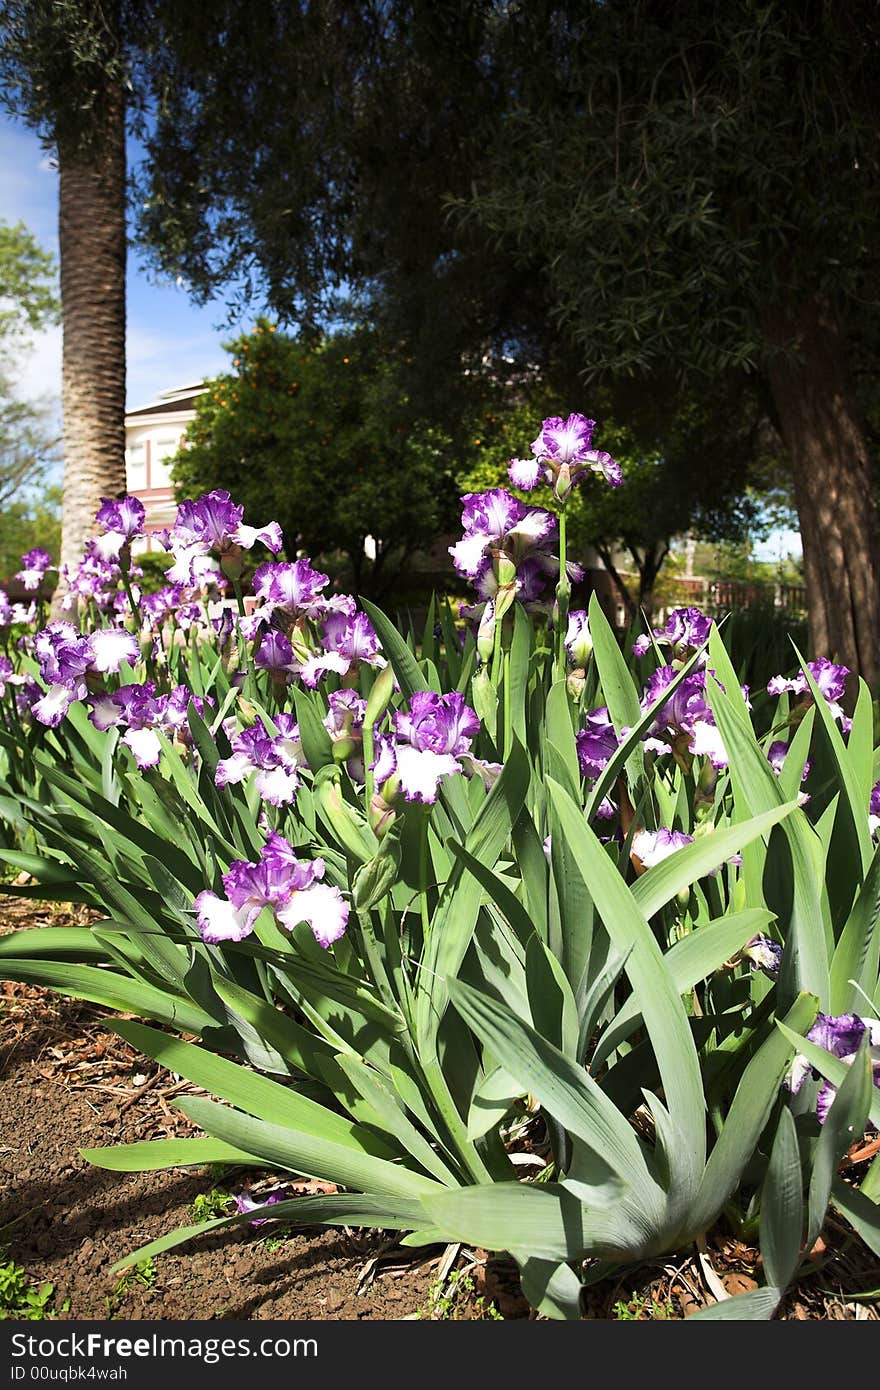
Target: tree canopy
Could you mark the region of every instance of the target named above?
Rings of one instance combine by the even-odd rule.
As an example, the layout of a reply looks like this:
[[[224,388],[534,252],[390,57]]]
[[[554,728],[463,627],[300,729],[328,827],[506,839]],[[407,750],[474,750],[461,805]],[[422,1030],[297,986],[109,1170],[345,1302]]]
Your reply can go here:
[[[880,15],[871,1],[735,0],[708,6],[700,0],[539,0],[523,6],[485,0],[271,3],[247,10],[219,0],[208,7],[203,44],[169,27],[156,65],[157,116],[143,190],[141,230],[160,261],[204,295],[234,281],[246,295],[261,289],[277,312],[309,325],[342,293],[404,337],[425,391],[449,390],[461,368],[512,352],[522,361],[558,359],[583,376],[676,374],[694,387],[731,370],[764,375],[791,463],[804,544],[814,646],[839,655],[880,682],[880,556],[869,459],[849,350],[877,340],[878,280],[873,244],[880,190],[876,134],[880,85]]]
[[[48,403],[24,399],[17,390],[17,378],[21,363],[29,351],[31,333],[57,321],[58,314],[55,261],[51,254],[42,249],[23,223],[13,225],[0,221],[0,508],[3,512],[0,545],[0,576],[8,571],[8,552],[22,541],[22,521],[34,515],[35,502],[22,496],[22,489],[42,481],[50,465],[57,461],[57,437],[51,423]],[[54,537],[54,530],[42,520],[36,525],[40,533]],[[13,557],[17,564],[22,549]]]
[[[174,461],[173,478],[180,498],[218,487],[226,487],[245,508],[247,516],[280,521],[288,558],[304,550],[314,558],[345,554],[357,587],[380,594],[420,546],[428,546],[449,522],[456,501],[451,481],[452,449],[450,437],[414,416],[401,380],[402,366],[367,328],[307,342],[278,332],[266,319],[227,345],[233,370],[210,381],[208,391],[196,400],[196,418],[187,429],[187,444]]]

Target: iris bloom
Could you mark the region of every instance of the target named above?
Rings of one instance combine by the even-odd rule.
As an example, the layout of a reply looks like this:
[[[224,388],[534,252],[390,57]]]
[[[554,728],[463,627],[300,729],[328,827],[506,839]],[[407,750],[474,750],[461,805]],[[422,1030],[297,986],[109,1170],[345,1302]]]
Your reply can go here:
[[[577,667],[584,668],[592,651],[593,645],[589,625],[588,614],[583,610],[574,610],[569,612],[567,629],[565,639],[565,647],[571,661]]]
[[[323,626],[322,639],[324,651],[308,657],[300,664],[299,673],[303,684],[314,690],[323,676],[332,672],[344,677],[357,670],[362,662],[376,668],[385,666],[385,659],[381,654],[378,638],[366,614],[354,611],[353,599],[350,610],[332,611],[327,616]]]
[[[750,961],[752,970],[760,969],[771,978],[775,979],[778,975],[782,959],[782,946],[771,938],[759,933],[752,938],[742,950],[741,955]]]
[[[219,787],[236,784],[255,774],[255,784],[261,799],[275,806],[290,804],[294,799],[299,786],[298,767],[304,763],[298,728],[290,714],[278,714],[274,721],[279,733],[273,737],[260,723],[235,735],[231,740],[232,752],[229,757],[219,760],[215,774],[215,783]]]
[[[120,740],[133,754],[138,767],[143,769],[159,764],[162,749],[160,732],[169,738],[186,737],[188,728],[187,715],[190,703],[203,715],[209,701],[193,695],[185,685],[176,686],[169,694],[157,695],[154,682],[128,684],[112,694],[104,693],[89,697],[89,719],[100,732],[115,727],[124,730]]]
[[[511,561],[515,569],[534,553],[551,553],[557,531],[556,517],[540,508],[529,508],[505,489],[495,488],[480,494],[465,494],[462,498],[463,507],[462,522],[465,536],[448,550],[458,572],[473,581],[483,574],[502,555]]]
[[[15,576],[29,592],[38,590],[47,571],[54,567],[51,555],[43,549],[34,548],[21,557],[22,563],[22,568]]]
[[[653,630],[654,640],[660,645],[665,645],[682,650],[699,648],[708,638],[713,620],[696,607],[684,607],[672,610],[663,628]],[[643,656],[651,647],[651,639],[646,635],[641,635],[633,645],[633,653],[637,656]]]
[[[848,667],[834,664],[823,656],[814,661],[807,663],[807,667],[827,704],[833,718],[840,723],[843,732],[849,732],[853,723],[845,714],[839,703],[845,693],[846,679],[850,672]],[[792,679],[786,679],[780,675],[772,677],[767,686],[768,694],[779,695],[784,691],[807,696],[810,701],[812,696],[804,671],[802,670]]]
[[[226,940],[239,941],[251,933],[262,909],[270,907],[281,925],[291,931],[299,922],[307,922],[319,944],[326,949],[345,932],[350,909],[336,887],[322,882],[325,870],[324,860],[302,861],[297,859],[289,843],[277,833],[270,832],[258,862],[234,861],[222,879],[227,896],[223,898],[206,889],[195,900],[198,925],[203,940],[214,945]]]
[[[820,1012],[814,1024],[806,1035],[807,1040],[818,1045],[835,1057],[847,1063],[851,1063],[867,1033],[872,1062],[874,1085],[880,1088],[880,1022],[850,1013],[834,1016],[826,1015]],[[789,1090],[796,1096],[813,1069],[809,1061],[802,1054],[796,1054],[786,1078]],[[824,1124],[831,1104],[836,1094],[836,1088],[827,1080],[822,1083],[817,1098],[816,1111],[820,1124]]]
[[[549,417],[542,422],[541,430],[531,445],[533,459],[511,459],[507,473],[515,487],[530,491],[542,481],[553,486],[558,501],[564,501],[573,486],[589,472],[601,473],[612,487],[622,484],[622,469],[608,452],[594,450],[591,444],[596,421],[574,412],[564,420],[560,417]]]
[[[105,559],[117,559],[126,545],[130,545],[131,539],[144,534],[145,508],[136,497],[127,496],[120,500],[104,498],[95,518],[102,531],[94,540],[95,552]]]
[[[669,699],[659,710],[645,740],[646,747],[658,752],[672,752],[671,740],[684,739],[691,754],[709,756],[713,766],[719,769],[727,766],[727,756],[710,707],[705,697],[705,671],[697,670],[680,683]],[[659,699],[678,674],[673,665],[658,667],[651,677],[645,689],[641,705],[646,710]]]
[[[439,695],[434,692],[415,692],[411,698],[408,711],[399,711],[393,717],[394,737],[381,736],[377,741],[378,756],[372,768],[376,785],[381,786],[393,776],[397,777],[406,800],[432,804],[436,801],[440,779],[464,771],[460,758],[470,751],[472,741],[479,729],[479,721],[474,711],[465,704],[463,695],[457,692]]]
[[[312,568],[308,558],[301,558],[293,563],[263,564],[255,572],[253,578],[254,593],[261,601],[260,613],[268,618],[277,610],[294,620],[305,617],[318,622],[327,612],[327,600],[322,592],[329,582],[329,576]]]

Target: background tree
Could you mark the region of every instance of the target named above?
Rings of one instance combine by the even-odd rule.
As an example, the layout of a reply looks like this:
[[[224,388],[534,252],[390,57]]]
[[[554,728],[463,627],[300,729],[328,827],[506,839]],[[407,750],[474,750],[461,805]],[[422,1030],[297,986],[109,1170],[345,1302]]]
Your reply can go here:
[[[126,186],[125,93],[129,69],[124,37],[127,27],[135,28],[141,6],[126,5],[123,0],[2,0],[0,7],[0,94],[6,107],[32,125],[57,158],[59,173],[59,244],[63,334],[62,385],[64,468],[61,562],[73,565],[80,555],[102,495],[112,496],[124,490]]]
[[[760,399],[746,379],[734,387],[687,396],[668,380],[656,379],[650,385],[619,382],[613,389],[597,388],[591,395],[591,412],[597,416],[596,442],[621,464],[625,481],[618,490],[598,479],[589,480],[574,491],[568,505],[572,558],[585,560],[591,548],[599,555],[631,619],[642,609],[652,612],[654,588],[675,540],[689,535],[709,541],[740,541],[760,535],[767,525],[767,502],[778,461],[773,435],[766,430]],[[568,401],[548,380],[535,379],[512,410],[498,409],[484,433],[474,464],[458,474],[462,491],[501,486],[511,488],[506,469],[511,456],[526,454],[541,417],[567,413]],[[545,507],[554,507],[548,489],[520,496]],[[626,552],[626,571],[637,576],[636,585],[626,578],[619,560],[619,551]],[[777,523],[782,514],[778,506],[770,514]]]
[[[791,463],[805,555],[813,648],[838,655],[880,685],[880,569],[872,474],[847,347],[877,344],[877,264],[872,248],[880,191],[876,134],[880,85],[880,14],[870,1],[731,0],[709,7],[700,0],[572,0],[513,6],[487,0],[267,4],[245,24],[234,5],[217,2],[203,51],[170,43],[158,81],[159,103],[142,228],[164,266],[178,270],[203,294],[234,278],[247,289],[261,283],[275,309],[305,323],[342,284],[406,336],[423,385],[435,391],[472,363],[514,352],[522,362],[561,352],[585,375],[642,377],[674,367],[695,389],[731,370],[765,379]]]
[[[300,551],[329,559],[341,552],[346,558],[356,590],[381,595],[398,576],[414,551],[431,543],[448,520],[455,500],[450,479],[451,442],[440,430],[413,417],[397,359],[366,329],[306,343],[280,333],[264,319],[253,330],[227,345],[235,370],[214,379],[196,404],[196,418],[187,429],[187,445],[174,461],[173,478],[180,499],[216,487],[228,488],[251,516],[280,521],[289,559]],[[364,551],[369,536],[372,559]]]
[[[7,578],[18,568],[21,553],[38,544],[58,555],[57,499],[44,487],[48,473],[58,458],[58,438],[52,422],[50,403],[24,399],[17,391],[18,374],[29,350],[31,333],[57,321],[59,307],[56,295],[56,269],[53,257],[39,246],[25,226],[0,222],[0,577]]]

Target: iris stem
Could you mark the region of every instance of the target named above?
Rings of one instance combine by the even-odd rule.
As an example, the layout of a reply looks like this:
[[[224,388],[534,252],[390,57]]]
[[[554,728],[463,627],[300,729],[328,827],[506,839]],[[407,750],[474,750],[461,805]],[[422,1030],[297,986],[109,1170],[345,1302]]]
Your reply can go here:
[[[374,776],[371,766],[374,760],[374,750],[373,727],[372,723],[364,723],[362,731],[362,739],[365,774],[365,812],[369,823],[371,803],[374,791]]]
[[[239,617],[247,616],[244,604],[243,594],[239,578],[233,578],[233,585],[237,603]]]
[[[556,676],[564,679],[566,668],[565,639],[571,589],[567,573],[567,521],[564,503],[559,511],[559,578],[556,591],[557,602],[556,607]]]

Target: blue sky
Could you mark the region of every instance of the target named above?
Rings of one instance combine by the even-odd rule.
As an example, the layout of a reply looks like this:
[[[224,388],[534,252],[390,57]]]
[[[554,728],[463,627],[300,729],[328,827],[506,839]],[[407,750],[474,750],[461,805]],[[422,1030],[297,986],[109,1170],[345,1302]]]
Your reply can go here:
[[[161,391],[186,384],[225,369],[230,362],[221,345],[232,333],[222,326],[225,320],[225,305],[219,303],[200,308],[191,303],[186,293],[172,282],[157,283],[146,271],[132,250],[128,259],[127,308],[127,407],[132,408],[149,402]],[[24,222],[42,246],[57,255],[58,182],[55,170],[33,131],[4,113],[0,115],[0,218],[10,223]],[[18,385],[23,395],[61,400],[61,330],[55,327],[34,338],[32,350],[21,360]]]

